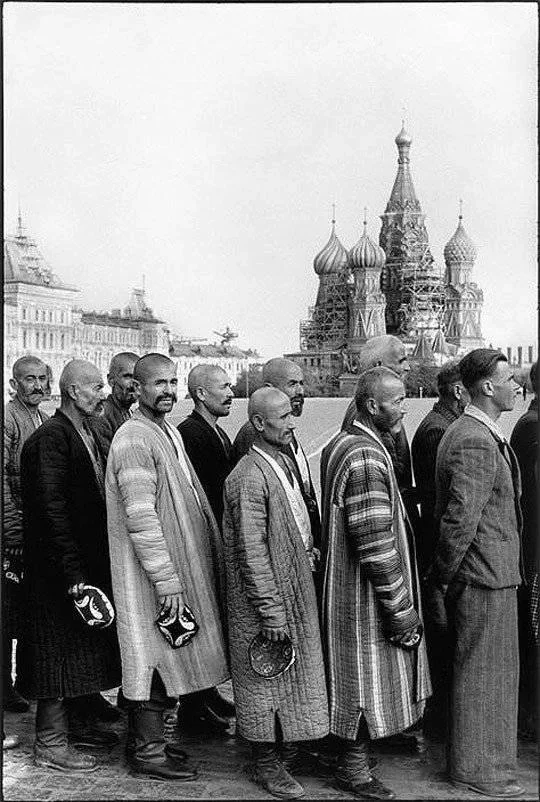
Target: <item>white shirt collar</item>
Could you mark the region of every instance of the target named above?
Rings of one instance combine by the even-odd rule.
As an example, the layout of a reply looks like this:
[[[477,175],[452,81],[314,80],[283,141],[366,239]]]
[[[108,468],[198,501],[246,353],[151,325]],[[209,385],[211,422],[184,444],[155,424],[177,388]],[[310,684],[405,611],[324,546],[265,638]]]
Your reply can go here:
[[[468,415],[483,423],[485,425],[491,430],[498,440],[506,443],[506,438],[502,431],[495,421],[494,421],[484,412],[479,408],[473,404],[468,404],[464,410],[464,414]]]

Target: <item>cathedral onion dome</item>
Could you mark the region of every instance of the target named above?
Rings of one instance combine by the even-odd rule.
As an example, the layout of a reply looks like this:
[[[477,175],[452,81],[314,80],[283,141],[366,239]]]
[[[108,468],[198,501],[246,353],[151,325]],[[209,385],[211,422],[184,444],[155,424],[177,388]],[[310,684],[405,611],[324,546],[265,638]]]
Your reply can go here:
[[[459,222],[456,230],[444,249],[444,256],[446,264],[472,263],[476,259],[477,253],[477,248],[467,234],[462,224],[462,215],[459,215]]]
[[[348,263],[348,255],[346,250],[335,233],[335,221],[332,221],[332,228],[331,235],[327,243],[321,251],[316,256],[313,264],[316,274],[321,275],[335,274],[343,272],[346,268]]]
[[[395,142],[398,147],[405,145],[410,146],[412,142],[412,138],[406,131],[403,123],[402,129],[396,137]]]
[[[362,235],[358,242],[352,247],[349,253],[349,265],[351,269],[382,269],[386,260],[386,256],[384,250],[369,237],[366,232],[367,223],[364,220],[364,230]]]

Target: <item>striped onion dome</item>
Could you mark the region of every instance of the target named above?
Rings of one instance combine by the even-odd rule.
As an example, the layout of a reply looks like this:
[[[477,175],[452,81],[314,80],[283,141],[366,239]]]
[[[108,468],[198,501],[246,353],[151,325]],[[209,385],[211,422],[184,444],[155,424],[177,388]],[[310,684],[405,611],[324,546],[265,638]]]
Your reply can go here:
[[[316,256],[313,263],[314,269],[317,275],[325,275],[339,273],[346,269],[348,262],[348,256],[346,250],[335,233],[335,221],[332,221],[332,228],[330,237],[327,243],[321,251]]]
[[[352,269],[360,269],[373,268],[382,269],[386,260],[385,251],[369,237],[366,231],[367,224],[365,220],[363,224],[364,228],[363,233],[359,240],[351,249],[349,253],[349,264]]]
[[[462,217],[460,214],[457,229],[447,244],[444,249],[444,256],[446,264],[464,263],[472,263],[476,259],[477,253],[477,248],[467,234],[462,224]]]

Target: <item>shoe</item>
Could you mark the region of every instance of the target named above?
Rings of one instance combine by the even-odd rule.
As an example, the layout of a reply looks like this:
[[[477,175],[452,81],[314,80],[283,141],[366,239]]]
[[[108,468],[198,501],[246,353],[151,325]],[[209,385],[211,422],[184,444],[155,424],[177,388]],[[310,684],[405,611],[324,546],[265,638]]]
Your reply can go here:
[[[174,742],[168,742],[165,746],[165,752],[169,759],[177,763],[185,763],[189,759],[189,755]]]
[[[147,760],[142,760],[133,756],[128,762],[133,773],[146,776],[154,779],[182,781],[191,781],[197,778],[197,770],[193,768],[181,767],[176,764],[172,759],[166,758],[158,762]]]
[[[279,758],[278,752],[275,743],[268,743],[252,742],[253,766],[253,780],[272,795],[280,799],[297,799],[303,797],[305,793],[304,787],[291,776]]]
[[[3,750],[9,750],[18,747],[20,743],[20,738],[16,735],[8,735],[3,737]]]
[[[118,722],[121,718],[121,714],[117,707],[114,706],[99,693],[95,694],[92,694],[89,700],[89,710],[98,720],[105,722]]]
[[[138,707],[129,709],[128,716],[128,735],[126,745],[126,752],[129,766],[134,773],[143,775],[156,779],[166,780],[187,781],[194,780],[197,776],[196,769],[183,765],[183,761],[175,760],[171,755],[171,749],[167,750],[167,746],[164,736],[163,711]],[[178,756],[182,751],[172,749]]]
[[[213,687],[203,692],[205,704],[208,707],[221,718],[228,719],[235,717],[236,713],[235,705],[220,694],[217,688]]]
[[[389,800],[395,798],[395,793],[381,783],[376,777],[372,776],[368,781],[357,783],[348,779],[343,779],[336,774],[335,783],[340,790],[344,790],[362,799],[368,799]]]
[[[462,781],[453,779],[451,781],[454,786],[458,788],[465,788],[473,791],[479,794],[491,797],[504,798],[510,798],[518,796],[523,793],[523,788],[513,781],[486,782],[488,783]]]
[[[96,722],[90,723],[84,723],[81,725],[73,725],[70,721],[69,730],[69,741],[73,746],[82,747],[98,747],[111,748],[115,746],[119,743],[119,736],[111,730],[100,727]]]
[[[7,712],[20,713],[29,711],[30,706],[29,702],[23,697],[12,687],[10,691],[9,688],[7,692],[3,695],[3,710]]]
[[[93,756],[87,755],[81,755],[68,747],[58,749],[34,747],[34,764],[38,767],[53,769],[58,771],[67,772],[83,772],[87,773],[95,771],[98,767],[97,759]]]

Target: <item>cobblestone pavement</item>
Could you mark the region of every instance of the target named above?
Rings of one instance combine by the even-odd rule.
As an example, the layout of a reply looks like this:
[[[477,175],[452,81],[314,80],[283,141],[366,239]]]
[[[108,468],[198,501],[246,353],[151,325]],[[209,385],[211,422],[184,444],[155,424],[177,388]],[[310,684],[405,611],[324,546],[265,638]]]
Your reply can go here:
[[[167,782],[142,779],[131,774],[124,757],[126,718],[112,726],[121,737],[121,743],[110,751],[94,750],[100,761],[100,769],[89,775],[69,775],[34,767],[32,757],[33,729],[35,705],[25,714],[6,714],[4,718],[5,732],[21,736],[21,747],[3,754],[3,791],[5,800],[114,800],[273,799],[250,780],[249,769],[249,751],[245,743],[235,737],[231,730],[231,737],[200,740],[193,737],[182,737],[182,743],[199,771],[198,779],[189,783]],[[459,800],[482,797],[457,790],[446,782],[443,775],[444,761],[443,746],[431,743],[426,754],[396,755],[379,753],[375,743],[373,751],[379,761],[375,772],[382,781],[395,791],[399,799],[408,800]],[[536,745],[520,741],[518,778],[526,793],[520,799],[538,799],[537,780],[538,755]],[[350,799],[355,798],[333,788],[330,778],[312,777],[299,777],[306,790],[307,799]],[[230,697],[230,683],[221,691]],[[108,698],[114,702],[115,694],[109,693]]]

